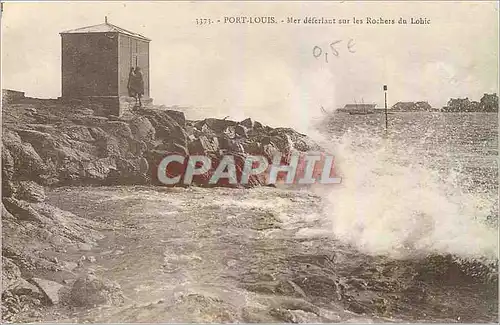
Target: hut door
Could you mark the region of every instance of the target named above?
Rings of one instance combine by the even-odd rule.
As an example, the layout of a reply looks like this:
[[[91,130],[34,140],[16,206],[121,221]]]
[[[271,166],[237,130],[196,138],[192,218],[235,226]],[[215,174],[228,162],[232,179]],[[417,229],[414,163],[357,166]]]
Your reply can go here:
[[[134,39],[130,38],[129,37],[129,41],[130,47],[129,45],[130,51],[130,68],[139,66],[140,62],[139,61],[138,41]]]

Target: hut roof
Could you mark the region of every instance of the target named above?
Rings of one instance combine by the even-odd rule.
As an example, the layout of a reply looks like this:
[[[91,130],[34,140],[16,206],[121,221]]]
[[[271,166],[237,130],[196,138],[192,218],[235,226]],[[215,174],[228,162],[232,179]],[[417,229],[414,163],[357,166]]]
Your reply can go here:
[[[151,40],[142,35],[127,30],[109,23],[105,22],[105,23],[73,29],[61,32],[60,34],[64,34],[95,33],[118,33],[138,38],[148,41],[152,41]]]

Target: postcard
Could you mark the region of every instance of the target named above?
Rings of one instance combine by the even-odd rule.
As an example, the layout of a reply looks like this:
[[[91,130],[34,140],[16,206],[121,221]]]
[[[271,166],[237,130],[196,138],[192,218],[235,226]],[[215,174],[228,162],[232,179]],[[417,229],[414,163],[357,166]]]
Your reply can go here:
[[[489,323],[498,322],[498,169],[499,9],[497,1],[329,1],[230,1],[22,2],[6,1],[1,6],[2,164],[2,323]]]

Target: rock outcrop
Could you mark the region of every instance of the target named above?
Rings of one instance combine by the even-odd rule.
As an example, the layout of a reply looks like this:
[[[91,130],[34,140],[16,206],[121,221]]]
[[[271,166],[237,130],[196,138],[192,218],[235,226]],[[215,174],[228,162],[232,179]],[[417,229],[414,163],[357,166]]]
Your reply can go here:
[[[78,307],[93,307],[103,305],[120,305],[125,301],[120,286],[116,283],[107,279],[104,279],[91,274],[88,274],[79,278],[74,282],[70,292],[70,299],[69,303],[73,306]]]
[[[214,170],[223,155],[232,155],[236,157],[238,171],[242,169],[246,155],[263,155],[271,159],[277,152],[285,158],[294,150],[305,152],[319,149],[311,140],[289,128],[270,128],[248,118],[240,122],[223,119],[208,118],[200,121],[188,121],[182,112],[170,110],[148,109],[137,110],[128,120],[107,119],[89,114],[90,108],[82,107],[66,107],[52,101],[31,101],[29,107],[37,110],[35,114],[21,103],[4,107],[9,112],[17,111],[17,116],[7,116],[4,123],[2,155],[2,185],[4,197],[13,197],[32,202],[43,201],[43,189],[39,186],[79,185],[86,184],[91,185],[144,184],[155,183],[156,169],[162,158],[169,153],[176,153],[184,156],[198,154],[212,157]],[[207,176],[194,179],[198,185],[206,185]],[[263,180],[254,178],[250,186],[264,185]],[[228,186],[227,182],[219,182],[217,186]]]

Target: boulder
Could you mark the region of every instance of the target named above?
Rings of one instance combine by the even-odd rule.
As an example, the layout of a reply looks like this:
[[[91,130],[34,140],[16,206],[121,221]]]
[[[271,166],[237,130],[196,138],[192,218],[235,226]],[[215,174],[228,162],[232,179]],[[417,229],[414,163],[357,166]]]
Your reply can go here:
[[[57,305],[60,301],[59,291],[64,287],[60,284],[56,282],[44,279],[38,278],[33,278],[29,280],[38,287],[43,293],[48,302],[53,305]]]
[[[2,201],[2,212],[1,216],[3,221],[9,220],[12,221],[16,219],[5,207]]]
[[[172,117],[171,117],[167,111],[151,110],[145,110],[140,114],[143,114],[152,124],[156,131],[156,138],[165,139],[175,139],[175,142],[185,145],[187,142],[187,134],[183,127]]]
[[[241,144],[245,153],[251,155],[261,155],[263,152],[263,147],[261,142],[255,141],[244,141],[246,142],[242,142]]]
[[[10,154],[14,163],[14,173],[13,177],[22,177],[36,180],[47,173],[47,167],[42,159],[30,143],[23,143],[18,136],[5,137],[5,133],[4,132],[3,144]],[[6,163],[11,165],[12,161]]]
[[[203,124],[200,129],[195,128],[197,129],[194,130],[199,130],[199,131],[194,133],[194,135],[199,136],[204,135],[210,137],[218,136],[216,135],[218,134],[207,125],[208,124]],[[226,131],[227,129],[229,134],[232,131],[228,130],[231,126],[230,126],[225,129]],[[234,135],[233,136],[234,138]]]
[[[248,138],[248,131],[246,127],[242,125],[236,125],[235,128],[235,132],[236,136],[246,138]]]
[[[78,264],[74,262],[64,261],[62,263],[63,270],[64,269],[71,272],[72,271],[78,267]]]
[[[244,120],[239,123],[241,125],[247,128],[247,129],[251,129],[253,127],[253,123],[251,119],[249,118],[248,118]]]
[[[136,141],[131,138],[127,138],[114,136],[111,135],[107,137],[96,141],[96,145],[98,149],[99,156],[103,158],[107,157],[114,158],[122,157],[126,157],[132,154],[132,149],[138,149],[135,147]]]
[[[286,154],[292,149],[292,142],[286,134],[281,134],[279,135],[275,135],[270,137],[270,141],[281,153]]]
[[[114,136],[118,138],[125,138],[127,139],[132,138],[132,132],[130,127],[126,122],[120,121],[108,121],[104,129],[107,133]]]
[[[216,133],[221,133],[230,126],[234,126],[238,123],[237,122],[229,120],[212,118],[208,118],[203,120],[196,123],[195,126],[198,130],[202,130],[202,129],[205,124],[208,128]]]
[[[274,158],[276,155],[283,156],[283,153],[271,143],[270,144],[264,145],[263,148],[263,152],[269,162],[272,162]]]
[[[188,148],[190,155],[205,155],[209,153],[218,153],[220,148],[219,146],[219,142],[217,138],[218,137],[209,138],[206,136],[200,136],[199,138],[192,142],[188,144]]]
[[[82,178],[83,176],[88,182],[92,183],[92,181],[101,182],[105,180],[108,176],[111,171],[117,169],[116,162],[114,158],[107,157],[105,158],[101,158],[94,161],[82,162],[83,172]]]
[[[70,304],[76,307],[91,307],[103,305],[121,305],[124,301],[123,293],[120,286],[115,282],[97,276],[92,274],[88,274],[78,278],[73,284],[69,294]]]
[[[29,221],[33,221],[39,223],[44,223],[47,219],[41,215],[27,202],[19,200],[12,198],[4,198],[3,203],[5,206],[6,210],[19,220]]]
[[[45,199],[45,194],[44,187],[32,181],[21,181],[18,186],[17,195],[20,199],[30,202],[43,202]]]
[[[56,149],[60,148],[61,144],[56,140],[53,135],[48,133],[32,130],[22,129],[18,129],[17,132],[20,136],[23,141],[31,144],[38,154],[42,156],[51,156],[55,153]]]
[[[227,153],[228,152],[242,153],[245,151],[244,148],[240,142],[236,140],[230,138],[225,135],[224,135],[217,137],[219,145],[220,149],[221,149]]]
[[[102,128],[98,127],[89,127],[88,130],[91,135],[95,140],[104,139],[107,137],[108,137],[108,135]]]
[[[151,123],[146,117],[142,116],[137,116],[132,119],[129,123],[132,134],[134,138],[144,141],[152,141],[155,139],[155,135],[156,131]]]
[[[35,285],[23,279],[19,279],[21,280],[10,290],[16,295],[26,295],[30,296],[34,298],[38,298],[43,299],[44,295],[39,288]]]
[[[281,151],[286,147],[292,147],[300,151],[321,151],[321,147],[305,135],[298,132],[290,128],[276,128],[269,132],[270,137]]]
[[[83,142],[91,142],[95,140],[90,131],[88,127],[80,125],[72,125],[68,126],[64,126],[62,129],[62,132],[67,135],[70,139]]]
[[[111,182],[111,184],[143,184],[148,182],[149,178],[148,172],[149,168],[149,164],[145,157],[138,158],[134,158],[126,159],[118,158],[116,161],[116,170],[112,170],[108,178],[108,182]]]
[[[170,141],[166,140],[167,141],[162,141],[162,142],[155,146],[154,150],[163,152],[164,154],[162,155],[166,156],[165,155],[174,153],[179,154],[185,156],[187,156],[189,153],[188,149],[183,145],[178,143],[176,143],[171,140]],[[195,138],[193,141],[196,140]]]
[[[170,117],[176,121],[180,126],[184,127],[186,126],[186,122],[185,115],[184,113],[180,111],[170,110],[165,110],[165,113]]]
[[[229,126],[223,131],[223,135],[226,136],[231,139],[234,139],[236,136],[235,126]]]

